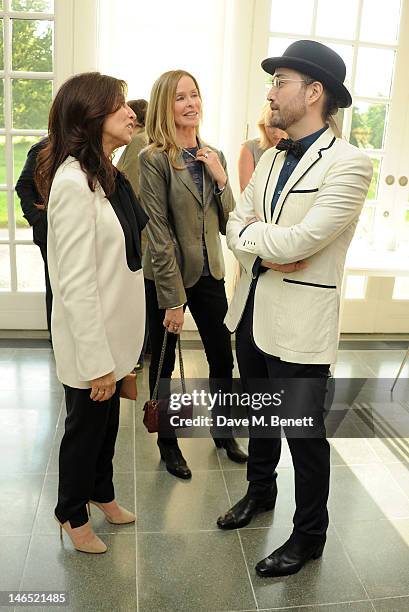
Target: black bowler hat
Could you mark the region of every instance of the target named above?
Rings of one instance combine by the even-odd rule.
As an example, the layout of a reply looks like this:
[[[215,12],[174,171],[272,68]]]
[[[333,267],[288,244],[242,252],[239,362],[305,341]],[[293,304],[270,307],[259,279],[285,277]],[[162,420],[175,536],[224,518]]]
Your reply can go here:
[[[337,53],[327,46],[315,41],[309,40],[300,40],[293,43],[287,48],[282,56],[269,58],[262,61],[261,66],[266,73],[274,74],[277,67],[290,68],[298,71],[319,81],[330,91],[335,95],[340,108],[349,107],[352,103],[352,99],[349,92],[343,84],[346,73],[346,67],[344,61]]]

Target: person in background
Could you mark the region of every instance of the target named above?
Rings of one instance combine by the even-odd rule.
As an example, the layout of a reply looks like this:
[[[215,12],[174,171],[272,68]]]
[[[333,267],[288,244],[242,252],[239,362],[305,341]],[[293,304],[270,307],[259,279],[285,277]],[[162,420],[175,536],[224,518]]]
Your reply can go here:
[[[145,126],[145,122],[148,105],[148,102],[144,99],[136,99],[127,102],[128,106],[134,111],[136,117],[134,131],[131,142],[126,146],[119,159],[116,167],[126,176],[131,184],[136,196],[139,197],[139,186],[140,180],[139,175],[140,171],[139,154],[143,148],[147,145],[147,140]],[[135,368],[135,372],[143,369],[145,355],[149,339],[148,322],[146,317],[145,334],[144,341],[141,353]],[[146,232],[143,230],[141,239],[142,247],[142,254],[144,253],[146,245]]]
[[[233,360],[230,335],[223,322],[227,309],[227,301],[224,283],[224,262],[220,234],[224,232],[229,213],[233,210],[234,201],[226,170],[226,162],[221,152],[203,142],[198,132],[202,113],[201,93],[196,79],[185,70],[174,70],[162,74],[153,85],[149,106],[146,127],[150,145],[140,153],[141,173],[140,194],[141,202],[149,217],[147,228],[148,244],[144,259],[145,288],[152,354],[149,375],[151,397],[155,385],[165,330],[169,331],[161,377],[169,383],[174,369],[177,334],[181,333],[184,322],[184,310],[187,305],[196,323],[203,343],[209,367],[210,387],[216,380],[231,391]],[[174,431],[158,437],[159,450],[169,472],[177,477],[186,479],[191,477],[191,472],[181,452]],[[248,456],[242,451],[228,428],[222,435],[212,429],[215,446],[226,449],[228,457],[234,462],[245,462]]]
[[[257,125],[261,137],[245,141],[241,148],[238,163],[240,190],[244,191],[249,181],[260,158],[266,150],[274,146],[283,138],[287,138],[287,133],[278,128],[271,125],[272,117],[272,112],[269,104],[266,104],[264,107]]]
[[[139,154],[143,148],[147,146],[147,139],[145,127],[145,123],[148,106],[148,102],[144,99],[128,100],[127,105],[132,109],[136,117],[134,130],[131,142],[125,147],[117,163],[117,167],[129,180],[136,196],[139,197],[139,182],[140,184],[139,174],[140,170],[139,165]]]
[[[24,216],[33,229],[33,242],[39,247],[44,263],[46,296],[46,309],[47,327],[50,334],[50,342],[51,340],[51,324],[52,292],[50,284],[47,261],[47,215],[43,201],[36,187],[34,175],[38,153],[49,142],[47,137],[32,146],[28,152],[26,161],[16,184],[15,188],[18,195]]]
[[[67,413],[59,457],[59,487],[55,517],[78,551],[103,554],[108,548],[92,530],[87,509],[89,503],[96,505],[111,524],[134,523],[135,515],[118,504],[115,498],[112,463],[119,424],[120,390],[122,379],[133,369],[142,346],[145,326],[144,280],[141,265],[140,232],[148,221],[128,181],[112,164],[111,158],[115,149],[131,142],[135,114],[125,103],[126,82],[95,72],[76,75],[62,85],[52,104],[49,120],[49,141],[39,154],[36,172],[36,184],[47,207],[48,219],[48,262],[51,286],[53,291],[52,329],[57,375],[64,387]]]

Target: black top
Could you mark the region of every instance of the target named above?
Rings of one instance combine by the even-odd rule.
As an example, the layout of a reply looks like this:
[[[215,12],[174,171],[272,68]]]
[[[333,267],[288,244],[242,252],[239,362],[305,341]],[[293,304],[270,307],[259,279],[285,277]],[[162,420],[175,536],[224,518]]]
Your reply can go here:
[[[141,260],[142,256],[141,241],[141,232],[147,223],[149,219],[139,203],[129,182],[121,172],[117,171],[114,193],[108,198],[121,225],[124,234],[126,251],[127,264],[130,270],[134,272],[142,268]]]
[[[28,152],[26,161],[15,187],[17,193],[20,199],[21,205],[25,218],[33,228],[33,242],[38,245],[47,243],[47,214],[45,210],[41,210],[36,208],[35,204],[42,203],[42,199],[36,188],[34,176],[37,158],[39,152],[48,142],[47,136],[31,147]]]

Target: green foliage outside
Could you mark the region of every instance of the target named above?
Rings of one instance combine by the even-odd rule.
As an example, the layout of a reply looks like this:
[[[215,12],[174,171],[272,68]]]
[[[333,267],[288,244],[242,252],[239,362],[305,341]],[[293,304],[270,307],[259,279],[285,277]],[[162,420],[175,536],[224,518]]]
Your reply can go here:
[[[31,72],[51,72],[53,68],[53,27],[50,21],[12,19],[12,69]],[[49,108],[52,96],[52,80],[13,79],[12,84],[13,114],[13,127],[19,129],[46,129],[47,125]],[[49,4],[43,0],[32,0],[32,2],[21,1],[15,3],[15,10],[24,10],[26,6],[36,10],[43,10]],[[4,83],[0,80],[0,127],[4,127]],[[2,67],[3,57],[3,26],[0,30],[0,68]]]
[[[53,27],[51,22],[31,19],[12,19],[12,69],[30,72],[51,72],[53,68]],[[52,97],[52,81],[39,79],[13,79],[12,84],[13,116],[13,127],[17,129],[47,129],[49,109]],[[13,184],[17,179],[25,162],[28,150],[40,137],[13,137]],[[53,3],[47,0],[12,0],[12,10],[31,11],[52,11]],[[8,221],[7,202],[7,194],[3,190],[0,194],[0,228],[7,228]],[[6,170],[4,138],[0,138],[0,184],[6,184]],[[14,195],[14,201],[15,219],[17,228],[23,228],[28,227],[28,223],[23,217],[18,197]],[[4,83],[0,79],[0,127],[4,127]],[[1,23],[0,34],[0,69],[3,61],[3,23]]]
[[[385,124],[386,106],[382,104],[371,104],[366,111],[362,112],[358,107],[354,106],[352,110],[352,120],[350,142],[357,147],[363,148],[382,149],[383,143],[383,137]]]
[[[379,176],[380,164],[380,160],[375,158],[371,158],[373,165],[373,170],[374,168],[373,175],[367,196],[367,200],[375,200],[377,197],[377,189]]]
[[[12,0],[12,11],[23,11],[48,12],[52,12],[53,8],[53,0]]]
[[[29,148],[41,138],[31,137],[13,137],[13,147],[14,173],[13,182],[15,183],[19,176],[24,165]],[[5,191],[0,191],[0,228],[6,228],[8,223],[7,196]],[[19,199],[15,193],[14,199],[14,203],[16,226],[20,228],[28,227],[28,223],[23,217]],[[6,184],[5,150],[5,144],[3,140],[0,144],[0,184]]]

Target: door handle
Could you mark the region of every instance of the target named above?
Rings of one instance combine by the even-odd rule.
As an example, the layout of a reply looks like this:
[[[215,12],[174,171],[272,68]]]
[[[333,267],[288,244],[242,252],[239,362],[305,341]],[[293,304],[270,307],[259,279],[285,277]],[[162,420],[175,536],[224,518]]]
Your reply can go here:
[[[399,185],[404,187],[405,186],[408,184],[408,178],[405,176],[401,176],[399,179]]]
[[[392,175],[387,175],[385,179],[386,184],[390,186],[391,185],[395,182],[395,177]]]

